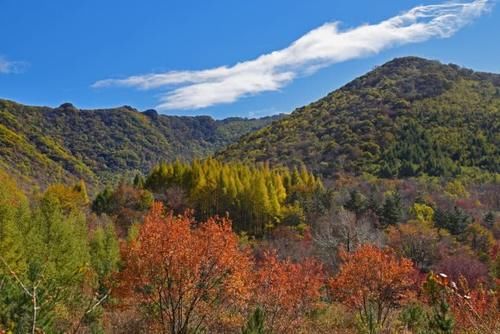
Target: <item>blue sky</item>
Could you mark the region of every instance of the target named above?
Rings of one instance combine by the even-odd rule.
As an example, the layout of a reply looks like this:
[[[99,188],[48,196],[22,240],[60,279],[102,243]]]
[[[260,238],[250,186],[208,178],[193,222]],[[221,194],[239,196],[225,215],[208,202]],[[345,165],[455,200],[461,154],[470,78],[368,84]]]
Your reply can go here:
[[[241,1],[235,0],[165,0],[131,1],[123,0],[47,1],[1,0],[0,8],[0,97],[34,105],[56,106],[64,102],[71,102],[81,108],[96,108],[130,105],[140,110],[155,108],[166,114],[193,115],[207,114],[217,118],[232,116],[262,116],[292,110],[317,99],[382,63],[399,56],[414,55],[450,62],[482,71],[500,72],[500,8],[491,0],[463,0],[467,7],[457,6],[441,1],[347,0],[266,0]]]

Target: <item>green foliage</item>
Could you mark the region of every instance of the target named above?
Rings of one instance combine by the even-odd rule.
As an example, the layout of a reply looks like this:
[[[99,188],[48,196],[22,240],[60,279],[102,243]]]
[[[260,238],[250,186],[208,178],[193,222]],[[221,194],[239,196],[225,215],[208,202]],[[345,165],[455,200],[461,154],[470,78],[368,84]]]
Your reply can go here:
[[[219,121],[206,116],[186,117],[159,115],[154,111],[141,112],[126,106],[112,109],[80,110],[68,103],[64,104],[57,108],[31,107],[0,99],[0,163],[6,166],[10,173],[29,178],[36,183],[43,185],[56,182],[73,182],[81,178],[94,187],[99,181],[109,182],[115,174],[137,170],[146,171],[157,162],[164,160],[171,160],[179,156],[188,159],[206,156],[234,141],[244,134],[262,127],[281,117],[281,115],[259,119],[233,118]]]
[[[357,190],[354,190],[350,192],[350,196],[349,200],[345,203],[344,207],[348,210],[352,212],[356,213],[356,215],[361,215],[367,209],[367,205],[366,200],[362,194]]]
[[[61,332],[74,312],[81,306],[82,296],[81,292],[89,269],[89,254],[85,218],[80,210],[81,192],[68,187],[51,187],[34,203],[32,211],[26,204],[26,199],[13,183],[0,173],[6,192],[0,190],[0,225],[3,232],[0,238],[0,248],[8,244],[8,251],[2,249],[0,271],[2,282],[2,293],[0,299],[0,325],[19,333],[31,332],[36,306],[36,327],[47,332]],[[15,252],[14,258],[10,252]]]
[[[92,204],[92,210],[98,214],[101,214],[106,213],[111,211],[111,202],[113,194],[113,191],[109,188],[107,187],[101,192],[97,195]]]
[[[137,173],[135,177],[134,178],[133,182],[133,186],[137,188],[144,188],[145,182],[143,175],[141,173]]]
[[[154,201],[153,194],[149,191],[139,187],[139,188],[130,186],[121,182],[115,190],[113,190],[107,187],[102,192],[98,193],[92,204],[92,210],[99,215],[103,214],[116,215],[125,210],[130,210],[144,212],[150,208]]]
[[[380,212],[380,221],[383,226],[395,225],[401,222],[402,218],[402,207],[401,198],[399,192],[396,192],[386,197],[386,198]]]
[[[14,275],[19,275],[27,270],[27,253],[24,248],[22,231],[20,227],[29,220],[29,209],[27,204],[27,200],[23,193],[18,190],[15,182],[4,172],[0,171],[0,217],[0,324],[0,328],[12,329],[14,323],[19,323],[27,320],[22,316],[27,310],[27,300],[29,297],[24,295],[17,282]]]
[[[488,253],[495,242],[495,239],[491,231],[484,227],[478,223],[475,223],[468,225],[463,234],[463,238],[464,242],[470,246],[472,250],[476,251],[479,255],[484,256]]]
[[[106,293],[108,290],[110,276],[117,271],[120,259],[120,254],[118,238],[113,223],[108,223],[103,226],[100,226],[96,228],[90,241],[90,249],[91,263],[97,276],[99,284],[99,289],[101,293]]]
[[[445,210],[438,208],[435,213],[434,220],[436,227],[445,229],[449,231],[453,235],[459,235],[465,232],[465,231],[472,221],[472,218],[466,214],[463,210],[455,206],[453,210]]]
[[[268,161],[274,165],[293,165],[304,163],[314,172],[329,177],[340,171],[359,175],[366,173],[388,178],[426,175],[451,177],[466,171],[500,173],[500,122],[500,96],[497,92],[500,86],[499,76],[495,74],[478,73],[455,66],[413,57],[406,57],[393,60],[309,105],[298,109],[289,116],[255,132],[248,134],[219,154],[221,158],[228,160]]]
[[[265,329],[265,315],[262,309],[261,308],[257,308],[251,315],[243,329],[241,330],[241,334],[271,334],[271,332]]]
[[[432,307],[432,311],[428,316],[428,323],[427,325],[429,333],[444,334],[453,334],[454,320],[451,314],[450,307],[447,301],[446,294],[446,288],[437,281],[431,272],[427,277],[423,287],[426,294]]]
[[[426,331],[426,312],[420,304],[416,303],[411,303],[403,308],[403,309],[399,315],[399,320],[402,324],[405,330],[409,331],[416,334],[424,334]]]
[[[28,262],[29,281],[38,287],[41,298],[41,303],[46,302],[41,308],[40,318],[50,320],[47,325],[50,329],[55,310],[69,312],[81,298],[80,288],[84,281],[90,259],[87,241],[87,232],[84,217],[78,212],[72,212],[65,214],[58,199],[50,193],[43,197],[34,212],[25,243],[30,256]]]
[[[24,252],[22,241],[22,234],[19,226],[28,219],[28,206],[27,199],[22,192],[19,191],[15,182],[6,174],[2,171],[0,171],[0,202],[0,255],[9,267],[15,271],[24,269],[25,265],[23,256]],[[0,267],[0,275],[3,275],[6,269],[3,264]]]
[[[495,222],[495,216],[493,212],[491,211],[489,211],[483,218],[483,222],[486,227],[491,229],[494,226]]]

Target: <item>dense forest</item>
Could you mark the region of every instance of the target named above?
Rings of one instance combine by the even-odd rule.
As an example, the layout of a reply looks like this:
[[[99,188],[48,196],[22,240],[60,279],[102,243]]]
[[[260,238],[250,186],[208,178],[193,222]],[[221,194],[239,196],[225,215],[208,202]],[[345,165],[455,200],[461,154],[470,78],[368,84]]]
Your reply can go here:
[[[256,119],[248,119],[235,117],[222,120],[215,120],[208,116],[188,117],[159,115],[154,109],[141,112],[127,106],[111,109],[81,110],[66,102],[58,108],[32,107],[0,99],[0,166],[12,174],[16,174],[22,183],[47,185],[52,182],[73,181],[84,178],[91,187],[111,181],[115,175],[128,171],[146,171],[161,160],[172,161],[178,158],[191,159],[196,157],[202,158],[233,142],[242,135],[266,125],[282,116],[275,116]]]
[[[488,334],[500,332],[500,221],[499,146],[500,76],[476,72],[417,58],[402,58],[391,61],[320,100],[287,116],[250,120],[235,118],[219,121],[204,117],[174,117],[159,115],[154,111],[138,112],[128,107],[104,110],[79,110],[68,104],[55,109],[24,106],[0,99],[0,334],[51,333],[279,334],[326,333]],[[229,144],[213,157],[209,154]]]
[[[444,65],[438,62],[414,57],[394,59],[311,104],[298,109],[289,116],[262,129],[248,134],[218,154],[218,157],[228,160],[263,161],[291,166],[302,163],[323,176],[330,177],[339,172],[346,172],[358,175],[365,173],[381,177],[407,177],[423,175],[448,176],[479,171],[499,172],[500,160],[500,75],[476,72],[453,65]]]
[[[0,262],[0,328],[17,333],[35,332],[54,333],[350,333],[492,333],[500,329],[498,301],[500,219],[498,215],[500,187],[494,180],[481,182],[436,178],[414,178],[402,180],[366,179],[346,176],[326,186],[304,167],[299,169],[273,168],[266,165],[226,164],[210,159],[187,163],[160,163],[148,175],[122,179],[115,187],[108,187],[89,200],[84,181],[71,185],[53,184],[43,192],[24,193],[7,173],[0,173]]]

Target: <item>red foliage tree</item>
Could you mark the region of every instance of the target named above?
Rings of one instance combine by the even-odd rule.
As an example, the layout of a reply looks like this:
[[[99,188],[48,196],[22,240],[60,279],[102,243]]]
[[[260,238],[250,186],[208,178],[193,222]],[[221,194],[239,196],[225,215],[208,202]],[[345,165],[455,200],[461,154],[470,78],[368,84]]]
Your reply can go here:
[[[321,289],[324,284],[324,274],[321,265],[317,262],[311,259],[306,259],[299,263],[294,263],[289,260],[279,260],[275,252],[265,252],[262,261],[259,261],[255,276],[256,280],[256,288],[253,303],[264,311],[266,320],[266,327],[269,332],[276,333],[293,333],[299,331],[307,314],[317,306],[320,300],[321,294]]]
[[[121,291],[127,299],[137,305],[145,308],[147,318],[152,321],[150,331],[182,334],[204,330],[209,332],[218,331],[217,326],[228,325],[239,326],[242,321],[240,307],[244,305],[249,293],[249,271],[251,264],[248,254],[239,248],[237,236],[232,232],[231,224],[227,219],[212,218],[203,223],[196,223],[188,213],[181,216],[165,215],[162,204],[155,203],[140,229],[138,237],[123,249],[124,269],[121,275]]]
[[[392,310],[408,301],[414,294],[414,290],[417,274],[411,261],[405,258],[399,258],[389,249],[381,249],[371,245],[364,245],[351,254],[341,249],[340,256],[343,262],[339,273],[330,283],[334,297],[349,307],[358,311],[362,321],[366,324],[373,323],[378,327],[383,327]]]

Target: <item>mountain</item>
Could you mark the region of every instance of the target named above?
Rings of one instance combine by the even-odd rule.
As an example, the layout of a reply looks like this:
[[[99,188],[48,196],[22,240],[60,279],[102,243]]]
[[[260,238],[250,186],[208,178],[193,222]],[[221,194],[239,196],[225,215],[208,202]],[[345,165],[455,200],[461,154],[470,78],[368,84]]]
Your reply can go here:
[[[145,172],[159,161],[179,158],[186,160],[209,155],[228,144],[235,141],[243,134],[260,128],[283,116],[279,115],[257,119],[233,118],[222,120],[215,120],[208,116],[188,117],[159,115],[154,109],[141,112],[127,106],[112,109],[80,110],[68,102],[57,108],[27,106],[6,100],[0,100],[0,167],[17,176],[24,183],[28,183],[32,180],[41,185],[58,181],[68,181],[82,178],[92,184],[102,181],[109,181],[112,177],[128,171],[140,170]]]
[[[496,74],[476,72],[452,64],[445,65],[438,62],[414,57],[406,57],[392,60],[311,104],[296,110],[289,116],[245,136],[216,155],[221,159],[232,160],[268,161],[272,164],[298,165],[303,163],[314,171],[328,177],[338,173],[360,174],[365,173],[385,177],[405,177],[421,175],[447,176],[466,171],[500,172],[500,75]]]

